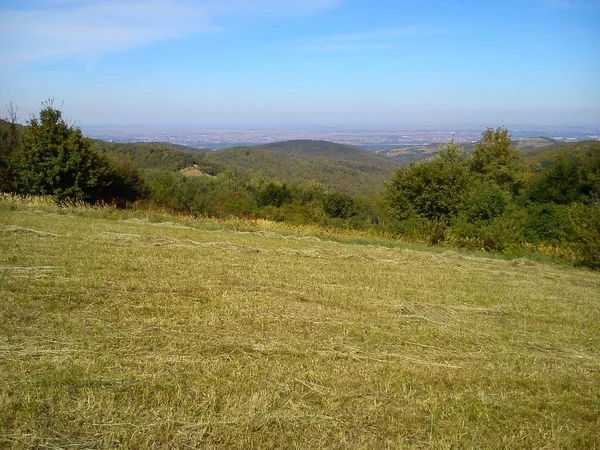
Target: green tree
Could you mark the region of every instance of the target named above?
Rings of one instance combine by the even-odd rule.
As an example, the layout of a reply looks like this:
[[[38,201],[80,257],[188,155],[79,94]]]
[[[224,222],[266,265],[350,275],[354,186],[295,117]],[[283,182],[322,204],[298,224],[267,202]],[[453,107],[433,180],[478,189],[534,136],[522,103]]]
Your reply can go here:
[[[68,199],[95,202],[99,200],[105,200],[112,195],[110,188],[117,174],[105,157],[92,149],[90,143],[82,134],[79,128],[68,125],[62,117],[62,112],[53,107],[52,100],[44,103],[38,117],[31,118],[23,137],[23,147],[19,170],[19,191],[26,194],[39,195],[51,195],[60,200]]]
[[[292,197],[291,192],[287,185],[284,183],[282,184],[274,181],[270,181],[261,187],[258,193],[257,200],[259,206],[265,206],[272,205],[270,206],[280,207],[284,204],[290,202]]]
[[[11,104],[7,106],[9,116],[7,121],[0,121],[0,191],[5,191],[9,192],[15,189],[18,177],[17,162],[21,141],[20,130],[21,126],[17,124],[17,109]]]
[[[457,215],[464,204],[469,187],[470,181],[469,173],[457,148],[454,145],[447,149],[442,149],[441,154],[431,161],[424,161],[397,168],[391,182],[386,186],[385,196],[392,212],[398,219],[405,219],[415,215],[425,219],[436,221],[445,221]]]
[[[481,138],[476,144],[470,158],[470,166],[472,171],[481,175],[485,179],[493,182],[512,191],[518,189],[516,178],[516,171],[520,156],[517,150],[512,147],[512,142],[507,128],[500,127],[496,129],[489,128],[484,131]]]
[[[357,207],[353,198],[347,194],[338,192],[334,192],[327,195],[324,200],[324,209],[329,217],[336,218],[346,219],[357,215]]]
[[[598,200],[600,196],[600,153],[589,155],[575,155],[571,157],[563,154],[546,166],[533,180],[530,187],[525,193],[527,200],[539,203],[554,203],[559,204],[584,203],[589,204]]]

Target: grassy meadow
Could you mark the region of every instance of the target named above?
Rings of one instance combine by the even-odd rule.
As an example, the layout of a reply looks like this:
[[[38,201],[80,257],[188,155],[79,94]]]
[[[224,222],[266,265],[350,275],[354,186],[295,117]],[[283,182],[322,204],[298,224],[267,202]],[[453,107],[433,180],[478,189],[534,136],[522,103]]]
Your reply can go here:
[[[217,221],[97,208],[61,208],[42,202],[21,202],[5,198],[0,201],[0,448],[320,448],[355,449],[412,448],[600,448],[600,273],[558,264],[503,259],[365,238],[334,237],[266,222]]]

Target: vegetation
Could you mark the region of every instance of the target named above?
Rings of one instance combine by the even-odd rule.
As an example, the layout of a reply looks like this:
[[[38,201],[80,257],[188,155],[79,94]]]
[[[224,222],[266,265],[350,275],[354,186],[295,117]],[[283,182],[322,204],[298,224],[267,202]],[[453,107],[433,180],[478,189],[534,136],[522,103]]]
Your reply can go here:
[[[216,152],[208,152],[164,144],[118,144],[84,139],[79,130],[66,124],[57,110],[47,104],[38,118],[31,119],[28,127],[21,128],[12,121],[0,127],[0,187],[3,191],[30,194],[49,194],[60,200],[101,201],[123,205],[133,202],[197,216],[259,218],[295,224],[363,230],[374,235],[392,235],[400,239],[501,253],[515,257],[537,253],[578,264],[599,267],[600,221],[597,211],[600,194],[600,141],[561,145],[539,138],[529,140],[527,154],[520,155],[506,128],[486,129],[478,142],[466,149],[453,142],[441,146],[433,157],[402,166],[395,166],[393,160],[350,146],[317,141],[292,141],[256,147],[238,147]]]
[[[83,137],[81,130],[66,123],[60,111],[53,107],[52,100],[44,103],[38,117],[32,117],[23,132],[19,132],[13,120],[8,126],[8,130],[3,136],[2,154],[1,163],[3,178],[0,184],[4,190],[29,195],[49,195],[59,200],[83,201],[93,203],[100,201],[123,201],[134,200],[142,195],[141,182],[135,171],[125,169],[121,172],[102,155],[92,149],[90,141]]]
[[[522,160],[518,152],[514,149],[507,129],[487,129],[468,157],[453,143],[448,144],[431,160],[418,162],[397,169],[385,193],[392,212],[398,221],[396,226],[399,233],[412,239],[518,255],[528,248],[599,268],[597,253],[600,248],[600,222],[597,211],[600,194],[600,142],[578,144],[579,151],[555,154],[546,160],[542,155],[557,151],[553,145],[544,150],[532,152]]]
[[[319,142],[316,146],[315,156],[307,156],[308,150],[296,153],[270,150],[260,147],[236,147],[206,154],[206,160],[235,168],[236,171],[248,173],[251,177],[255,176],[276,179],[282,182],[303,185],[311,182],[324,184],[333,190],[355,195],[359,194],[366,195],[378,193],[383,189],[383,183],[392,173],[395,166],[393,162],[375,155],[359,160],[360,156],[354,155],[353,160],[342,154],[337,158],[319,156],[324,153],[329,154],[331,148],[327,145],[323,151],[323,145]],[[369,154],[361,149],[360,155]],[[350,146],[340,146],[343,151]]]
[[[83,207],[59,208],[42,199],[5,198],[0,204],[0,446],[10,448],[348,448],[598,448],[600,420],[600,273],[522,260],[491,259],[480,255],[414,247],[397,241],[311,234],[317,230],[264,221],[222,221],[177,217],[156,212]]]
[[[0,226],[0,446],[12,448],[143,448],[147,447],[266,448],[599,448],[600,276],[596,271],[519,258],[524,255],[600,268],[600,141],[547,147],[518,155],[506,129],[487,129],[469,154],[453,141],[441,147],[434,158],[395,168],[381,197],[374,188],[384,169],[352,148],[317,144],[312,157],[307,141],[194,155],[168,145],[95,144],[63,120],[60,112],[48,104],[23,129],[14,120],[0,124],[0,191]],[[501,254],[487,258],[478,251]]]
[[[203,155],[205,151],[177,145],[161,143],[122,143],[106,142],[98,140],[92,140],[94,148],[100,152],[105,153],[112,161],[118,161],[135,166],[138,169],[156,169],[179,170],[196,165],[206,173],[214,175],[219,172],[221,168],[217,165],[207,163]]]

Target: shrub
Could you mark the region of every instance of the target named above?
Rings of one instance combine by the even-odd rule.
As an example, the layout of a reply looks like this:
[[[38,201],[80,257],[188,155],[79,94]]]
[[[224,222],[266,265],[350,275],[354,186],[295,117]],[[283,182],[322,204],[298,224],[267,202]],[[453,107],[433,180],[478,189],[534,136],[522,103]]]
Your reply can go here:
[[[470,180],[468,172],[464,164],[459,161],[447,162],[439,158],[432,161],[425,161],[397,168],[391,182],[386,186],[385,196],[393,214],[400,219],[405,219],[411,216],[416,215],[435,222],[444,221],[456,216],[465,203],[469,188]]]
[[[566,237],[577,252],[581,263],[596,268],[600,268],[600,201],[591,205],[575,204],[570,206],[568,211],[569,215],[569,228]]]
[[[337,192],[326,194],[323,203],[324,209],[329,217],[334,218],[346,219],[357,215],[357,208],[354,200],[350,195]]]

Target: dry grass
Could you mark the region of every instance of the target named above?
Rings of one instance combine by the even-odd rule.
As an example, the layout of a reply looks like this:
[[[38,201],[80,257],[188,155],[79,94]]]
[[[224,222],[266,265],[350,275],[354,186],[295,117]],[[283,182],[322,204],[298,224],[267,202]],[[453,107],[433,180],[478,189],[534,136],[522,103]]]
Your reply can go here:
[[[443,253],[389,246],[348,244],[269,223],[200,221],[164,216],[163,222],[109,209],[59,209],[50,204],[0,201],[0,447],[17,448],[446,448],[599,448],[600,438],[600,273],[522,260],[505,261],[447,251]]]

